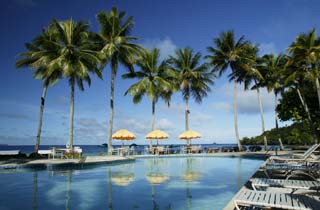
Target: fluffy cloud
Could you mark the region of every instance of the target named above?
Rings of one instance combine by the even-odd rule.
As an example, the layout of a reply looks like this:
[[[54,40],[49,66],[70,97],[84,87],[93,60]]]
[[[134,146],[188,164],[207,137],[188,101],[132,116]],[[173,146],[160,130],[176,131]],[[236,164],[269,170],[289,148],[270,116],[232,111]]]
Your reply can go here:
[[[148,49],[156,48],[160,49],[160,58],[161,60],[165,59],[169,57],[169,55],[174,55],[174,53],[177,47],[170,38],[166,38],[162,40],[160,39],[148,39],[144,41],[141,45]]]
[[[278,51],[274,43],[272,42],[268,42],[270,43],[261,43],[259,46],[260,51],[259,52],[260,55],[268,54],[273,53],[273,54],[277,54]]]
[[[258,102],[258,99],[256,90],[252,90],[244,91],[242,87],[238,88],[237,97],[237,103],[238,113],[243,114],[256,114],[260,113]],[[263,111],[265,112],[269,112],[274,110],[274,98],[273,94],[267,92],[267,90],[263,88],[264,89],[260,89],[260,93],[263,105]],[[228,102],[220,102],[212,104],[212,107],[217,110],[227,111],[228,112],[232,112],[233,108],[232,101]],[[218,91],[225,94],[223,95],[228,95],[229,97],[233,97],[233,89],[230,84],[226,84]]]
[[[119,124],[125,128],[126,128],[136,134],[146,134],[150,129],[150,122],[147,122],[143,120],[132,118],[128,118],[126,119],[122,119],[120,123]]]
[[[156,121],[156,128],[162,130],[172,130],[174,128],[174,124],[169,120],[165,118],[160,119],[157,123]]]

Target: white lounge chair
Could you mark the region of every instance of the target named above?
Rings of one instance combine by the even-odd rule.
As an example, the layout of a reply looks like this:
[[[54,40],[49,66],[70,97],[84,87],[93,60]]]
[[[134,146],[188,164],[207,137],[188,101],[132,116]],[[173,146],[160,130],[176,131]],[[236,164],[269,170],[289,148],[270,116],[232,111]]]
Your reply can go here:
[[[254,179],[250,179],[252,188],[255,190],[260,187],[276,187],[287,188],[292,189],[292,193],[293,192],[300,189],[307,190],[320,190],[320,183],[319,181],[315,181],[295,180],[276,179],[258,178],[252,178]]]
[[[269,162],[287,162],[291,161],[295,162],[300,161],[304,161],[311,157],[312,158],[317,158],[316,156],[312,156],[315,151],[320,147],[320,144],[315,144],[312,146],[306,151],[302,154],[294,154],[291,156],[279,157],[281,156],[272,156],[269,158]]]
[[[267,208],[289,209],[298,210],[319,210],[320,204],[319,197],[315,196],[310,196],[294,194],[283,193],[273,192],[258,191],[243,189],[237,195],[234,200],[234,203],[237,210],[241,210],[239,206],[257,206]]]
[[[20,150],[3,150],[5,151],[0,151],[0,155],[19,155],[20,154]]]
[[[284,176],[288,179],[293,176],[302,175],[307,176],[315,180],[317,179],[315,178],[320,176],[320,162],[316,161],[317,162],[304,162],[296,163],[292,162],[288,163],[289,162],[281,163],[267,163],[262,167],[267,177],[270,178],[275,174]]]

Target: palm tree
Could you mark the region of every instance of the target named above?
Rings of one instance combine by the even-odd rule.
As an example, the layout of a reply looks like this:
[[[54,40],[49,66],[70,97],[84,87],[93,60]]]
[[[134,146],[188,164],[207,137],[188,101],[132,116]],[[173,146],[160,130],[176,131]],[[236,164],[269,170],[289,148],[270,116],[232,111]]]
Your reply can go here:
[[[115,80],[118,68],[119,63],[123,65],[133,73],[133,65],[135,62],[135,56],[143,49],[138,45],[131,42],[138,38],[130,36],[130,32],[134,24],[132,15],[126,19],[128,20],[123,20],[126,14],[122,11],[118,12],[117,8],[113,7],[110,12],[101,12],[97,14],[98,21],[100,25],[100,32],[97,37],[97,42],[99,43],[100,49],[103,55],[103,59],[101,67],[103,70],[109,61],[110,62],[111,70],[111,81],[110,104],[109,129],[108,146],[108,153],[110,154],[112,150],[112,133],[113,127],[114,105],[114,92]]]
[[[89,73],[92,72],[101,78],[102,76],[98,68],[99,61],[99,54],[91,49],[91,43],[89,39],[90,34],[88,30],[89,24],[85,22],[75,22],[71,20],[60,22],[53,20],[49,27],[54,31],[55,40],[51,41],[55,48],[50,51],[50,61],[47,67],[48,72],[61,71],[62,75],[67,78],[71,87],[70,121],[69,142],[69,147],[73,150],[73,133],[74,111],[74,101],[75,85],[77,85],[82,92],[84,89],[84,80],[89,86],[91,82]]]
[[[122,76],[124,79],[133,78],[139,79],[139,81],[134,84],[126,91],[125,95],[129,94],[133,96],[133,101],[135,104],[139,103],[145,94],[152,102],[152,111],[151,130],[154,130],[155,122],[155,107],[157,100],[158,102],[159,97],[165,100],[169,104],[172,94],[174,90],[172,83],[174,77],[174,73],[167,65],[166,61],[159,63],[160,53],[159,49],[153,49],[142,54],[141,58],[137,61],[137,65],[141,70],[134,73],[127,73]],[[150,149],[152,146],[152,142],[150,139]]]
[[[229,78],[235,71],[241,71],[245,68],[245,64],[252,62],[252,58],[246,54],[246,49],[250,43],[249,41],[245,40],[245,36],[241,36],[238,40],[235,40],[235,36],[233,31],[228,31],[226,32],[222,32],[218,38],[213,39],[214,47],[208,46],[207,50],[210,54],[204,57],[208,60],[210,66],[213,66],[212,72],[214,73],[218,72],[219,77],[226,72],[229,66],[231,69],[231,74],[229,74]],[[237,81],[232,79],[231,79],[234,83],[233,109],[234,113],[234,123],[236,139],[238,144],[239,150],[243,150],[242,149],[239,136],[238,128],[237,111]]]
[[[261,60],[257,55],[258,51],[258,47],[248,44],[244,51],[244,55],[245,53],[249,59],[247,59],[247,63],[244,64],[242,69],[241,70],[232,72],[229,76],[231,80],[235,80],[238,83],[244,83],[244,90],[248,90],[251,84],[254,83],[250,90],[255,90],[257,91],[257,95],[260,113],[261,119],[261,123],[262,131],[264,142],[264,148],[267,152],[268,147],[267,140],[267,138],[265,134],[265,127],[263,111],[263,105],[260,92],[260,88],[263,87],[264,82],[263,71],[266,69],[261,68]]]
[[[54,39],[52,35],[52,31],[48,29],[43,30],[42,34],[38,36],[30,43],[26,43],[26,49],[29,51],[19,54],[20,59],[16,63],[16,68],[29,67],[36,70],[32,76],[36,79],[40,79],[43,81],[41,98],[40,107],[39,119],[35,145],[34,149],[34,153],[37,154],[39,149],[42,127],[43,115],[45,103],[46,94],[48,86],[53,86],[62,76],[61,71],[55,71],[48,73],[47,65],[49,65],[50,59],[50,51],[55,47],[51,44]]]
[[[265,78],[263,86],[266,87],[268,92],[273,92],[274,94],[275,118],[275,125],[277,131],[278,129],[278,114],[276,108],[278,104],[278,97],[279,93],[283,92],[283,80],[281,72],[283,71],[285,64],[287,59],[285,55],[281,54],[280,53],[277,57],[273,54],[267,54],[262,57],[262,62],[260,68],[264,70],[265,74],[264,76]],[[279,134],[278,141],[279,139],[280,149],[282,150],[284,149],[281,138]]]
[[[214,75],[209,72],[206,64],[200,64],[201,54],[199,53],[194,53],[192,49],[188,48],[180,49],[175,51],[176,57],[170,56],[169,61],[173,70],[177,73],[177,85],[180,87],[185,105],[185,130],[189,130],[189,121],[188,116],[190,112],[189,109],[189,102],[191,96],[197,103],[201,103],[203,98],[207,96],[207,95],[211,90],[209,86],[211,84],[213,84]]]
[[[305,78],[310,80],[314,82],[316,86],[317,93],[318,95],[319,107],[320,109],[320,91],[319,76],[320,78],[319,70],[320,48],[320,38],[317,38],[315,29],[313,29],[307,34],[301,34],[296,38],[295,42],[292,43],[289,48],[288,51],[291,55],[291,61],[289,62],[305,62],[305,68],[304,70],[305,74]]]
[[[316,144],[320,139],[320,138],[312,120],[310,110],[309,112],[309,107],[306,100],[305,99],[304,93],[302,87],[306,79],[306,75],[305,74],[307,67],[307,63],[304,61],[295,61],[290,57],[289,56],[287,63],[286,61],[285,67],[286,67],[282,73],[284,78],[284,84],[286,88],[291,88],[295,89],[305,112],[310,126],[310,129],[313,134]]]

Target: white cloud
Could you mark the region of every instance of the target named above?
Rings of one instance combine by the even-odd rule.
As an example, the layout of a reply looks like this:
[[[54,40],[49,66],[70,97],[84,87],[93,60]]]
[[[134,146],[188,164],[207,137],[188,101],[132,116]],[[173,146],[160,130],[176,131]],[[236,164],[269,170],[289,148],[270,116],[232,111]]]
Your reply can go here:
[[[162,130],[172,130],[174,128],[174,124],[169,120],[165,118],[163,118],[159,120],[156,124],[156,128]]]
[[[160,59],[162,60],[167,58],[171,55],[174,55],[174,53],[177,47],[170,38],[166,38],[162,40],[160,39],[146,39],[141,45],[148,49],[157,48],[160,50]]]
[[[146,134],[150,129],[150,123],[148,123],[142,120],[134,118],[129,118],[125,119],[122,119],[120,123],[119,124],[130,131],[136,134]]]
[[[178,114],[180,115],[184,113],[185,111],[185,104],[181,103],[171,102],[169,108],[167,105],[163,105],[159,108],[162,110],[168,113],[174,114]]]
[[[261,43],[259,46],[259,53],[261,56],[267,54],[274,53],[272,54],[277,54],[278,51],[274,43],[272,42],[268,42],[270,43]]]
[[[239,114],[259,114],[260,112],[258,102],[258,98],[256,90],[249,90],[245,91],[242,86],[238,86],[237,95],[237,110]],[[218,92],[222,93],[230,98],[229,102],[220,102],[212,104],[212,107],[217,110],[221,110],[227,112],[232,112],[233,110],[233,106],[232,102],[233,98],[233,89],[231,84],[227,84],[223,86],[222,86]],[[265,112],[269,112],[274,110],[274,95],[270,93],[269,94],[265,88],[261,88],[260,93],[263,105],[263,111]]]

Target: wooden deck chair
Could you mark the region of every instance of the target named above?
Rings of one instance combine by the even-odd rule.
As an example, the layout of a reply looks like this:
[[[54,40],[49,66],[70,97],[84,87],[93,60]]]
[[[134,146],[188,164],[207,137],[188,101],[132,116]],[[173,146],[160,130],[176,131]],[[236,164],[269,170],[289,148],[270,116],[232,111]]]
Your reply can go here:
[[[237,210],[241,210],[239,206],[254,206],[266,208],[288,209],[297,210],[319,210],[320,205],[320,201],[318,196],[311,196],[286,193],[272,192],[258,191],[243,189],[237,194],[234,200],[234,204]]]

